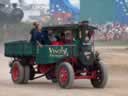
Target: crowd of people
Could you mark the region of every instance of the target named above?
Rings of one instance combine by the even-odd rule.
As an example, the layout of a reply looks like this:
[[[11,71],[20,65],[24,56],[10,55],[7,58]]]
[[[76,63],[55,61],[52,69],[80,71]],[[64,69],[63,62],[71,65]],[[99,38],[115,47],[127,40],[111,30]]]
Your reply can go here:
[[[98,29],[96,32],[96,40],[128,40],[128,25],[124,25],[116,23],[107,23],[109,24],[106,24],[98,25],[99,24],[95,25],[99,28]]]

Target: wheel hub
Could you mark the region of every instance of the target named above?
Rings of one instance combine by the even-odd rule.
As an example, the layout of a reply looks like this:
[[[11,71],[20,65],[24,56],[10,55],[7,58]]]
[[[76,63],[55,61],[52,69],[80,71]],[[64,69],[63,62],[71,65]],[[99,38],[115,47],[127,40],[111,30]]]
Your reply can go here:
[[[67,82],[68,78],[68,72],[63,66],[60,70],[59,76],[60,74],[59,79],[62,84],[65,84]]]
[[[12,70],[12,78],[15,80],[17,80],[19,76],[19,69],[17,65],[18,64],[15,64]]]

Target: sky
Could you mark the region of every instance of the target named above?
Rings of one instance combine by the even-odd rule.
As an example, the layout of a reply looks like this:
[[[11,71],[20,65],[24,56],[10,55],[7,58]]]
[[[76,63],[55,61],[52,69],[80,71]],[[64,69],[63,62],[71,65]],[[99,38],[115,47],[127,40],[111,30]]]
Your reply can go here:
[[[73,5],[79,8],[80,8],[80,0],[69,0],[71,3]]]

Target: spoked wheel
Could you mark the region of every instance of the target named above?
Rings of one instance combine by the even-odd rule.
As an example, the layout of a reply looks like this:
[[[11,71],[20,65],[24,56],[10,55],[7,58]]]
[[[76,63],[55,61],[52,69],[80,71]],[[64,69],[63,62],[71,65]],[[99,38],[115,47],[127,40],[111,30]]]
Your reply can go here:
[[[19,69],[18,64],[15,64],[12,69],[12,78],[14,81],[18,80],[19,76]]]
[[[62,62],[64,63],[61,63],[58,67],[56,72],[57,74],[57,80],[60,86],[60,87],[65,88],[71,88],[74,80],[74,71],[70,63]]]
[[[106,86],[108,78],[107,70],[104,64],[103,64],[99,62],[98,61],[98,65],[97,63],[94,69],[96,70],[96,78],[95,79],[91,79],[91,82],[94,88],[104,88]]]
[[[19,84],[25,83],[24,82],[24,73],[25,75],[24,71],[24,67],[19,63],[21,62],[15,61],[14,62],[11,69],[11,76],[14,83]]]
[[[16,61],[14,61],[14,62],[11,69],[11,73],[12,81],[17,84],[22,84],[27,83],[29,79],[29,73],[30,75],[29,71],[30,73],[29,69],[30,70],[28,66],[26,65],[27,66],[23,66],[20,62]]]

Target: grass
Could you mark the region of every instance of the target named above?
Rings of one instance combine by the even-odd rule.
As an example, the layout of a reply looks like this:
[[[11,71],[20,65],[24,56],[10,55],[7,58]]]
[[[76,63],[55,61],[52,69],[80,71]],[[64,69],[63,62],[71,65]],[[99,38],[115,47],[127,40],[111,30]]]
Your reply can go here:
[[[110,41],[96,41],[95,44],[97,46],[128,46],[128,40],[114,40]]]

